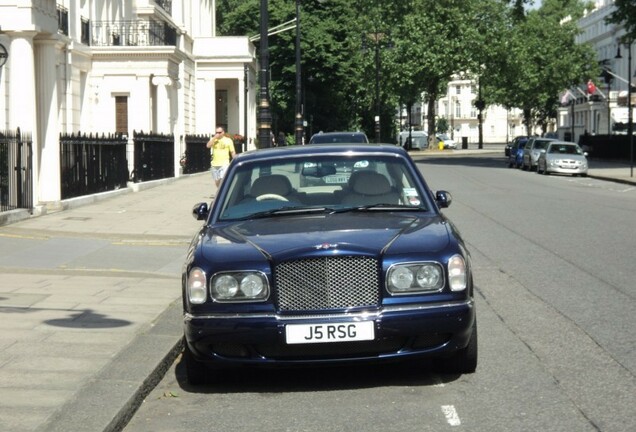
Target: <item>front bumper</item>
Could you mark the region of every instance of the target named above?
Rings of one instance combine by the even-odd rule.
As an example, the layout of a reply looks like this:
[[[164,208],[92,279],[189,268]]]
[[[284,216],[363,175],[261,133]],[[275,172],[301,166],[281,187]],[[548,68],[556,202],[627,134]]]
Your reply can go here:
[[[589,172],[587,166],[564,166],[554,164],[550,165],[547,165],[547,172],[552,173],[566,174],[575,175],[585,175]]]
[[[197,316],[184,314],[184,327],[185,339],[189,349],[198,360],[222,366],[255,365],[288,365],[345,363],[357,361],[373,361],[449,355],[468,344],[476,316],[474,300],[432,305],[393,306],[383,308],[377,312],[304,316],[284,316],[275,314],[245,315],[217,315]],[[291,324],[344,324],[371,320],[374,324],[374,339],[366,341],[295,344],[286,344],[285,326]]]

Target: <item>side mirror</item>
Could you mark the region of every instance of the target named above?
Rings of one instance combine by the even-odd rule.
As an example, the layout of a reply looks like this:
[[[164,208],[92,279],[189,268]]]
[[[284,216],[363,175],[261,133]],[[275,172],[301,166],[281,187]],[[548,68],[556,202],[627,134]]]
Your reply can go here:
[[[204,202],[196,204],[193,208],[192,213],[193,217],[197,220],[204,220],[208,217],[209,213],[209,211],[208,204]]]
[[[445,208],[449,207],[452,201],[452,197],[450,193],[446,191],[437,191],[436,194],[435,198],[437,203],[440,208]]]

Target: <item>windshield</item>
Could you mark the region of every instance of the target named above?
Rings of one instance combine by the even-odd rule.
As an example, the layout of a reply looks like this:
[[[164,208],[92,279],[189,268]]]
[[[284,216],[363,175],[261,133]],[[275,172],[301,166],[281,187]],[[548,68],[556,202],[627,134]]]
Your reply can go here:
[[[423,186],[413,176],[405,160],[393,157],[345,154],[336,156],[307,156],[283,160],[279,159],[245,163],[237,167],[225,180],[229,184],[222,203],[215,203],[221,206],[220,221],[235,220],[263,217],[283,216],[305,212],[309,214],[342,212],[350,209],[388,211],[423,211],[431,206]]]
[[[554,145],[554,144],[549,147],[548,153],[555,154],[565,154],[576,155],[574,154],[582,155],[583,153],[582,149],[578,145],[572,144],[564,144]]]

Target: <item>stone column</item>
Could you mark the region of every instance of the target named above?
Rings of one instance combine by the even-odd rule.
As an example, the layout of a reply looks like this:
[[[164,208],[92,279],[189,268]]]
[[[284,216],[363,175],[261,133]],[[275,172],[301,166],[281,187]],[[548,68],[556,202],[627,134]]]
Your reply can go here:
[[[38,133],[40,140],[41,157],[39,181],[40,196],[40,201],[53,203],[61,201],[60,168],[60,152],[58,118],[58,107],[56,45],[56,40],[36,40],[35,45],[36,62],[35,60],[36,74]]]
[[[171,117],[171,93],[170,88],[172,85],[172,79],[167,76],[154,76],[151,83],[157,87],[156,98],[156,107],[157,119],[156,132],[167,134],[171,133],[172,118]]]
[[[21,132],[31,134],[33,142],[33,155],[32,159],[33,167],[33,206],[39,202],[39,177],[40,145],[37,128],[35,69],[34,60],[33,39],[37,32],[16,32],[10,34],[10,45],[8,62],[5,66],[8,77],[8,127],[13,130],[20,128]]]

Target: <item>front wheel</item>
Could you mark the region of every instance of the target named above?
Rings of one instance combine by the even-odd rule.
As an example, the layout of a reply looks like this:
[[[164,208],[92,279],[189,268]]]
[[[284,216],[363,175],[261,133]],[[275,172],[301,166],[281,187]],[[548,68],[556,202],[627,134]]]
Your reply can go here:
[[[444,359],[440,359],[439,363],[441,371],[448,373],[461,374],[470,373],[474,373],[476,369],[478,360],[478,348],[477,323],[475,320],[472,330],[470,341],[466,347],[458,351],[449,358]]]

